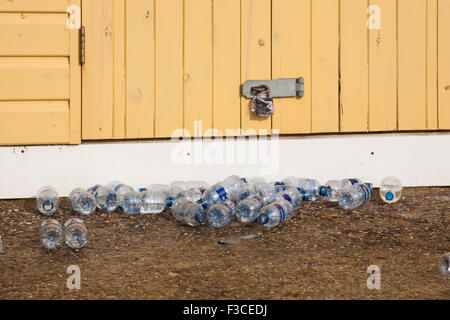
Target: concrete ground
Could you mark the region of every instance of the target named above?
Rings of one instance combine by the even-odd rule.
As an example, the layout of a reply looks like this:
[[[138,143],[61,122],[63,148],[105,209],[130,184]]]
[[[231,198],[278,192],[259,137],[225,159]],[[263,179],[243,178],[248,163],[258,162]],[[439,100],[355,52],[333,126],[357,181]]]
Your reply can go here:
[[[418,188],[405,190],[401,201],[393,205],[384,204],[379,198],[377,189],[368,205],[350,213],[344,212],[334,204],[323,201],[307,203],[297,212],[292,220],[273,230],[269,230],[257,224],[244,226],[235,221],[223,229],[216,230],[206,225],[196,228],[184,226],[172,218],[169,211],[157,216],[127,216],[120,212],[112,214],[98,213],[84,219],[90,233],[88,246],[78,252],[65,248],[52,252],[41,249],[39,241],[39,224],[47,218],[36,212],[34,200],[0,201],[0,234],[4,251],[0,255],[0,299],[450,299],[450,280],[442,277],[438,269],[439,258],[446,252],[450,252],[450,188]],[[81,290],[68,290],[66,284],[68,276],[67,268],[72,265],[80,266],[81,273]],[[367,289],[367,267],[377,265],[381,271],[381,290]],[[75,216],[64,199],[60,211],[53,217],[63,223],[70,217]]]

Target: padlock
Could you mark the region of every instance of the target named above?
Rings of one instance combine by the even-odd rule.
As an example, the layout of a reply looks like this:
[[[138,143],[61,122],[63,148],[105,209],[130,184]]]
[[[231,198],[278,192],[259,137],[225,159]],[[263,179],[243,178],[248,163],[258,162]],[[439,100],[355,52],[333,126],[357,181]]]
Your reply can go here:
[[[271,117],[274,113],[274,105],[272,96],[269,87],[265,85],[260,85],[262,86],[254,87],[252,89],[253,94],[254,92],[254,96],[252,100],[252,107],[251,111],[256,113],[257,116],[262,117]]]

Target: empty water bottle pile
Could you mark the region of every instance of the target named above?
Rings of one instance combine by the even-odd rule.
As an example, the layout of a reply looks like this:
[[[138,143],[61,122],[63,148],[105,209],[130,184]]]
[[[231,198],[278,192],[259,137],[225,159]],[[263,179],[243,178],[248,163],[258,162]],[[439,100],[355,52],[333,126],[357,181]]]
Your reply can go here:
[[[235,218],[243,224],[248,224],[256,221],[267,228],[273,228],[291,219],[293,214],[300,210],[304,201],[315,201],[322,197],[346,210],[352,210],[362,206],[368,202],[373,191],[372,184],[356,179],[331,180],[322,185],[315,179],[288,177],[281,181],[269,182],[260,177],[247,179],[237,176],[230,176],[224,180],[211,186],[204,182],[198,181],[185,182],[177,181],[167,185],[154,184],[137,191],[130,186],[116,181],[112,182],[105,186],[97,185],[86,190],[79,188],[72,191],[68,197],[73,210],[82,215],[87,216],[92,214],[98,209],[105,212],[115,212],[120,206],[126,215],[147,214],[158,214],[163,212],[166,208],[170,208],[173,217],[186,224],[195,227],[207,222],[211,227],[218,228],[226,226]],[[44,187],[38,192],[37,201],[39,211],[46,215],[52,215],[58,209],[59,199],[56,189],[49,187]],[[380,196],[387,204],[396,202],[401,198],[402,186],[397,178],[389,177],[383,181],[380,190]]]

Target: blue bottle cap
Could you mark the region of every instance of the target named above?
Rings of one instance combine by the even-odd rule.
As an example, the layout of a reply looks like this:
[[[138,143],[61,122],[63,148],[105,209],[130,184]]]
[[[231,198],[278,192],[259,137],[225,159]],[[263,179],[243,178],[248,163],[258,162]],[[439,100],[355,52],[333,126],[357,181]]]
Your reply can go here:
[[[265,214],[260,216],[259,215],[258,222],[263,225],[268,223],[269,222],[269,218],[268,215]]]
[[[393,192],[392,191],[388,191],[385,196],[386,200],[391,201],[395,198],[393,197],[395,197]]]

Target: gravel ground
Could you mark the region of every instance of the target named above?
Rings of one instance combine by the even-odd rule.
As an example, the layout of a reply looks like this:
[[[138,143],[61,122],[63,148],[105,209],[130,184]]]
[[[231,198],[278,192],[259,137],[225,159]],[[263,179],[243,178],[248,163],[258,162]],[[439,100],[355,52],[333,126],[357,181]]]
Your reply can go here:
[[[379,198],[376,190],[369,204],[349,214],[330,203],[323,201],[305,204],[292,220],[273,230],[268,230],[257,224],[243,226],[234,221],[224,229],[216,230],[207,226],[196,228],[187,227],[174,220],[167,211],[157,216],[127,216],[119,212],[112,214],[98,213],[84,219],[90,233],[88,246],[78,252],[65,248],[52,252],[41,249],[39,241],[39,225],[45,218],[35,211],[35,200],[0,201],[0,234],[4,249],[0,256],[0,299],[450,299],[450,279],[443,278],[438,271],[438,263],[441,256],[450,250],[450,188],[419,188],[405,190],[403,199],[395,205],[385,205]],[[82,274],[81,290],[67,290],[67,268],[71,265],[79,265]],[[372,264],[381,268],[381,290],[368,290],[366,283],[368,276],[366,270]],[[62,223],[75,214],[70,210],[67,200],[62,200],[62,207],[54,217]],[[220,244],[221,240],[235,240],[228,244]]]

